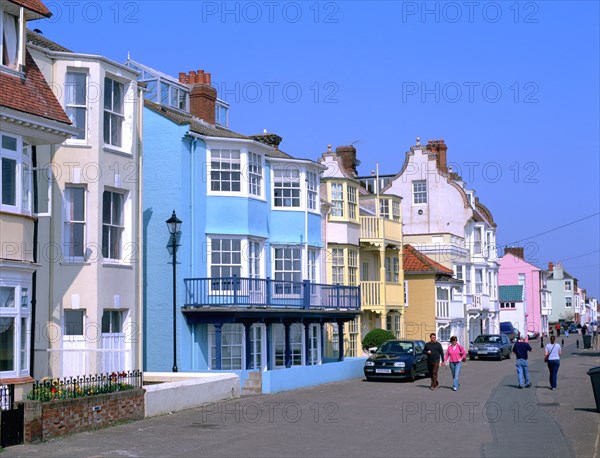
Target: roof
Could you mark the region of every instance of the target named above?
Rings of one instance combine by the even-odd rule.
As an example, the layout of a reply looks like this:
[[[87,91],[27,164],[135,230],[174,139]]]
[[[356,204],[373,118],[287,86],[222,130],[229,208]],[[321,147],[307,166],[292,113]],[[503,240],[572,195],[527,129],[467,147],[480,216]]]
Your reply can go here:
[[[451,275],[454,273],[452,270],[438,263],[420,252],[411,245],[404,245],[403,260],[403,268],[405,273],[441,273]]]
[[[499,301],[504,302],[523,302],[523,285],[506,285],[504,286],[498,286],[499,292]]]
[[[71,125],[71,121],[69,119],[28,51],[26,53],[26,64],[24,69],[25,77],[13,76],[0,71],[0,107],[5,107],[29,114],[38,116]]]
[[[63,52],[72,52],[71,50],[64,47],[46,38],[42,35],[38,33],[32,31],[28,29],[27,32],[27,43],[47,49],[52,51]]]
[[[171,108],[148,100],[144,100],[144,105],[148,108],[156,112],[169,119],[175,123],[181,125],[188,124],[190,127],[190,131],[202,135],[212,137],[233,138],[251,140],[249,137],[218,126],[209,124],[202,120],[189,114],[180,112]]]
[[[18,5],[47,17],[53,16],[48,8],[39,0],[9,0],[10,2]]]

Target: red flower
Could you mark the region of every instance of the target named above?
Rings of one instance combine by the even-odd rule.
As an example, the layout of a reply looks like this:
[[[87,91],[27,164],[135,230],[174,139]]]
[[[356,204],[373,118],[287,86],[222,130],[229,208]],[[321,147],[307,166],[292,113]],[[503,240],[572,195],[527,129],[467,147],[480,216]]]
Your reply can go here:
[[[54,394],[57,393],[58,390],[56,388],[52,388],[51,392]]]

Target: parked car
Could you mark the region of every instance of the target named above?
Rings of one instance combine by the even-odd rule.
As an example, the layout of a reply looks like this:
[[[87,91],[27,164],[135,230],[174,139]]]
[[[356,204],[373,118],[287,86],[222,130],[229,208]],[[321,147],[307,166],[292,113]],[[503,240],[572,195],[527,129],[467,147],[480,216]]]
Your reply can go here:
[[[529,339],[535,339],[539,338],[540,334],[538,331],[528,330],[527,333]]]
[[[411,381],[414,381],[418,375],[427,375],[428,373],[426,357],[423,353],[425,342],[420,340],[390,340],[385,342],[369,357],[365,363],[364,370],[365,377],[367,381],[375,379],[394,379],[407,378]]]
[[[500,331],[501,333],[506,335],[511,342],[515,342],[518,341],[520,337],[520,333],[518,329],[513,326],[512,322],[501,322],[500,325]]]
[[[576,324],[573,323],[569,325],[568,331],[569,333],[578,334],[579,330]]]
[[[485,335],[480,335],[472,342],[468,352],[470,361],[476,358],[494,358],[500,361],[505,357],[509,359],[511,358],[512,345],[506,334],[483,334]]]

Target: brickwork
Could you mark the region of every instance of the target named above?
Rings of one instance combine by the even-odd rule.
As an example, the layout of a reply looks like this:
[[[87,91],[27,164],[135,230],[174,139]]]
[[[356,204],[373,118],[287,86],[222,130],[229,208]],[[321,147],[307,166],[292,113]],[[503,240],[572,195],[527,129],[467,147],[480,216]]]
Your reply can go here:
[[[39,442],[66,435],[106,427],[122,421],[140,420],[144,418],[144,389],[132,390],[73,399],[57,400],[42,403],[38,401],[24,401],[24,442]]]

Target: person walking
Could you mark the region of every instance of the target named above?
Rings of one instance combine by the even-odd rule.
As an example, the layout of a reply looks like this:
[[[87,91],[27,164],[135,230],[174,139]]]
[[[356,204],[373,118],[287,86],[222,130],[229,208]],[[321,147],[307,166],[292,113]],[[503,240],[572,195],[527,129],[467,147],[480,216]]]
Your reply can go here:
[[[427,356],[427,363],[428,369],[431,379],[431,385],[430,389],[433,390],[439,386],[438,377],[438,372],[440,363],[444,358],[444,352],[443,348],[439,342],[437,342],[436,335],[435,333],[430,333],[430,341],[425,344],[424,352]]]
[[[561,347],[559,343],[555,343],[556,337],[551,335],[550,339],[550,343],[546,345],[545,350],[545,357],[544,359],[548,366],[549,372],[549,376],[550,386],[552,390],[557,390],[557,374],[559,369],[560,363]]]
[[[560,336],[560,331],[561,327],[560,323],[556,323],[555,326],[556,331],[557,335],[557,337]]]
[[[460,386],[459,381],[459,376],[462,364],[465,360],[466,355],[467,353],[463,347],[458,343],[456,335],[450,338],[450,345],[447,350],[444,362],[442,362],[442,366],[444,366],[446,361],[450,360],[449,365],[452,373],[453,381],[453,390],[457,391]]]
[[[512,350],[516,356],[516,365],[518,380],[518,388],[522,389],[523,387],[528,388],[532,385],[530,381],[528,367],[528,352],[531,352],[533,350],[529,343],[525,341],[523,336],[521,336],[519,341],[515,343]],[[554,335],[550,338],[554,340]],[[522,384],[525,382],[525,385]]]

